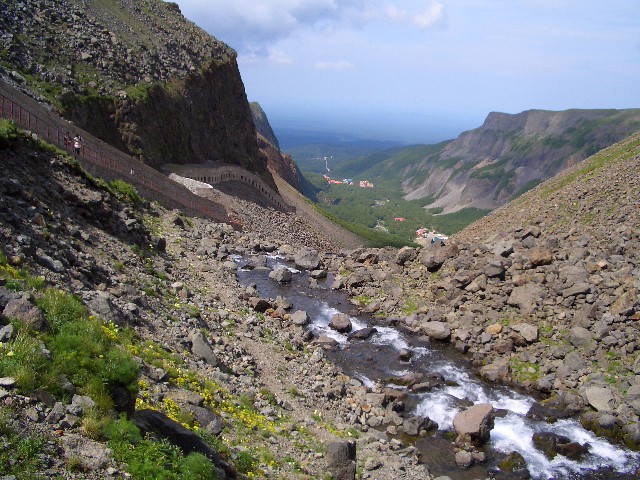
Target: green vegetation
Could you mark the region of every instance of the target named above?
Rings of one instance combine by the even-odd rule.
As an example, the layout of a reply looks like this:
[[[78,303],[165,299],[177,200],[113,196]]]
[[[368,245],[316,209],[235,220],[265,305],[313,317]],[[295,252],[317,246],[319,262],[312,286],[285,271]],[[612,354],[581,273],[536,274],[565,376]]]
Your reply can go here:
[[[5,119],[0,119],[0,148],[4,148],[10,145],[13,140],[17,137],[17,129],[15,124],[13,121]]]
[[[109,446],[113,449],[115,458],[119,461],[126,464],[128,473],[135,479],[150,480],[160,479],[164,480],[187,479],[207,480],[220,478],[214,465],[208,458],[199,453],[191,453],[185,456],[177,447],[173,446],[164,440],[160,441],[142,437],[137,427],[131,422],[122,417],[111,422],[105,431]]]
[[[42,455],[45,451],[46,447],[46,438],[39,435],[26,435],[12,424],[11,418],[15,414],[7,407],[0,407],[0,440],[2,444],[0,451],[0,471],[3,475],[14,476],[18,480],[29,480],[35,477],[36,472],[44,466],[44,459]]]

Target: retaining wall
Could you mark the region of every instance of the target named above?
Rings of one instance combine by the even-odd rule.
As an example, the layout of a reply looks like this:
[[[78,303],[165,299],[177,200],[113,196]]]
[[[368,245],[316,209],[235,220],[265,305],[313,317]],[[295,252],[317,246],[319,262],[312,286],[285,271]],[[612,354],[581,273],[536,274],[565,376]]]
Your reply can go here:
[[[173,181],[163,174],[102,141],[53,113],[36,101],[0,80],[0,118],[12,119],[18,127],[30,131],[50,143],[73,154],[71,145],[65,145],[65,135],[67,131],[72,138],[79,133],[83,139],[80,154],[75,156],[82,166],[92,174],[110,180],[122,180],[133,185],[143,197],[153,200],[170,209],[177,208],[194,215],[210,218],[219,222],[232,223],[222,205],[194,194],[185,187]]]

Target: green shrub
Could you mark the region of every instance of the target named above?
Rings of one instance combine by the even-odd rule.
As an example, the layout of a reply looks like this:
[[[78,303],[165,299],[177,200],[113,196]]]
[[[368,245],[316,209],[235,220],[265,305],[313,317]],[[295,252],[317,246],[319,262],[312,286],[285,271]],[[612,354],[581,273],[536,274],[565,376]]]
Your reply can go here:
[[[8,147],[17,136],[17,129],[15,123],[12,121],[4,119],[0,119],[0,148],[4,148]]]
[[[107,183],[109,191],[117,198],[122,201],[129,203],[136,206],[142,204],[144,200],[138,193],[136,189],[130,184],[121,180],[114,180]]]
[[[5,343],[0,350],[0,377],[13,377],[16,381],[20,390],[27,393],[41,386],[46,382],[47,376],[48,361],[42,350],[41,344],[39,340],[27,333],[25,327],[18,327],[18,332],[13,339]]]
[[[192,453],[186,456],[176,447],[170,444],[165,440],[156,440],[149,437],[143,438],[134,423],[123,417],[111,422],[105,430],[105,435],[117,461],[125,463],[127,472],[135,479],[146,480],[166,479],[203,480],[211,479],[215,480],[219,477],[216,469],[210,460],[200,453]]]
[[[68,294],[60,290],[49,288],[44,294],[36,303],[43,311],[54,333],[60,330],[65,323],[84,319],[87,315],[87,309],[77,297]]]

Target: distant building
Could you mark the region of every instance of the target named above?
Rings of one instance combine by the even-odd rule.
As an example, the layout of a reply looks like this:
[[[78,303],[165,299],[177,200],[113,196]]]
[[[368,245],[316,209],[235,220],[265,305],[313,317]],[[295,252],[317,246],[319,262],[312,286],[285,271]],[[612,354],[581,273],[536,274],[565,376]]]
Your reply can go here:
[[[361,180],[359,183],[359,187],[364,188],[373,188],[374,186],[372,183],[367,180]]]

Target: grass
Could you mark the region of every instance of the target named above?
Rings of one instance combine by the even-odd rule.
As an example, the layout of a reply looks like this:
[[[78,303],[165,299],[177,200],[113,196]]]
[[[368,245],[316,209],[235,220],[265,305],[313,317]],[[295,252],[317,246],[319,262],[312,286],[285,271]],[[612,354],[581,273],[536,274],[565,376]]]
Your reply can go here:
[[[44,462],[42,454],[46,452],[47,442],[46,438],[40,435],[26,434],[22,431],[18,431],[12,423],[10,419],[16,414],[7,407],[0,407],[0,441],[2,444],[0,451],[0,473],[4,475],[4,478],[15,478],[18,480],[29,480],[36,477],[36,473],[44,466]]]
[[[12,121],[4,119],[0,119],[0,148],[5,148],[9,146],[17,137],[17,129],[15,123]]]

